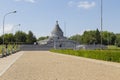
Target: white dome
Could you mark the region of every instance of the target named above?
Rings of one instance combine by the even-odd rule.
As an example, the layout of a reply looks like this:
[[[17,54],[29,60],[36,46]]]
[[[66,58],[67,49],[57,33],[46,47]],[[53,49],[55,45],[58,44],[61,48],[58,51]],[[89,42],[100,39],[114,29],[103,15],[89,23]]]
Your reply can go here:
[[[63,32],[59,26],[58,21],[56,21],[56,23],[55,27],[51,33],[52,35],[52,37],[63,37]]]

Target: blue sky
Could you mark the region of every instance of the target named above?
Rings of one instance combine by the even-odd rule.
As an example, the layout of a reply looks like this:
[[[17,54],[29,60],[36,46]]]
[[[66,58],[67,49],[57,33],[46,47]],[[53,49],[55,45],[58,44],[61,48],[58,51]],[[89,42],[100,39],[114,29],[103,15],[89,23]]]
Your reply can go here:
[[[0,34],[2,34],[2,27],[3,17],[6,13],[11,12],[15,10],[17,10],[17,13],[13,14],[10,14],[6,16],[5,25],[5,33],[14,32],[18,30],[21,30],[25,32],[28,32],[30,29],[37,37],[44,36],[48,35],[48,37],[55,26],[56,20],[60,21],[59,22],[59,24],[62,29],[62,30],[66,32],[65,36],[71,36],[77,34],[81,34],[86,30],[96,30],[97,28],[100,29],[100,0],[1,0],[0,3]],[[120,5],[120,0],[103,0],[103,30],[107,30],[116,33],[120,33],[120,9],[119,11]],[[21,24],[21,26],[15,26],[19,24]]]

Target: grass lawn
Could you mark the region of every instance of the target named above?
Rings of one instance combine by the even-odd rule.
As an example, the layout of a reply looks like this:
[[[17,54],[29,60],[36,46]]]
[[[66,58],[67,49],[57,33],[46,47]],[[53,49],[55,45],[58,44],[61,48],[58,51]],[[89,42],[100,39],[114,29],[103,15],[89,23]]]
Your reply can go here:
[[[117,49],[120,50],[120,47],[114,46],[115,45],[111,45],[107,46],[108,48],[109,49],[115,49],[113,50]]]
[[[79,56],[89,58],[101,60],[109,61],[116,62],[120,62],[120,50],[118,49],[119,50],[114,49],[106,50],[69,50],[71,49],[65,50],[55,50],[53,49],[50,51],[55,52],[65,54]]]

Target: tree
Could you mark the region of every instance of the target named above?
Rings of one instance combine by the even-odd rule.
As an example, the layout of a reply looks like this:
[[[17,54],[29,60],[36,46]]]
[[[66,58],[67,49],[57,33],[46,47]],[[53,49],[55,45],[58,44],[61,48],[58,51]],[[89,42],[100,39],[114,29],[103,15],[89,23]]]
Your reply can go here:
[[[100,44],[101,42],[101,37],[100,33],[98,29],[97,28],[95,34],[96,44]]]
[[[96,39],[95,36],[96,38],[95,33],[97,31],[85,31],[83,35],[82,36],[82,42],[85,44],[95,44],[96,43]]]
[[[49,36],[41,36],[43,37],[39,37],[38,40],[39,41],[44,40],[49,38]]]
[[[28,33],[26,42],[29,44],[34,44],[32,43],[36,42],[36,38],[33,34],[32,31],[29,31]]]
[[[112,32],[111,31],[109,36],[110,38],[110,45],[115,45],[116,37],[116,35]]]
[[[0,44],[4,43],[3,42],[3,39],[1,35],[0,37]]]
[[[107,31],[103,31],[102,34],[102,43],[105,45],[109,44],[108,43],[108,32]]]
[[[68,39],[76,41],[77,42],[82,43],[82,36],[78,34],[72,36]]]
[[[13,43],[15,40],[14,35],[11,33],[7,34],[4,34],[4,43]],[[2,36],[3,38],[3,35]]]
[[[17,43],[26,43],[27,35],[26,33],[21,31],[17,31],[15,34],[15,39]]]
[[[87,31],[86,30],[82,36],[82,40],[83,44],[100,44],[101,42],[101,37],[100,33],[98,29],[95,30]],[[102,34],[102,43],[105,45],[109,45],[107,44],[111,45],[114,45],[115,43],[116,37],[114,33],[113,32],[103,31]]]
[[[103,44],[106,45],[114,45],[115,44],[116,36],[113,32],[104,31],[102,34],[103,35],[102,39],[103,37]]]
[[[116,34],[116,41],[115,42],[116,46],[120,47],[120,34]]]

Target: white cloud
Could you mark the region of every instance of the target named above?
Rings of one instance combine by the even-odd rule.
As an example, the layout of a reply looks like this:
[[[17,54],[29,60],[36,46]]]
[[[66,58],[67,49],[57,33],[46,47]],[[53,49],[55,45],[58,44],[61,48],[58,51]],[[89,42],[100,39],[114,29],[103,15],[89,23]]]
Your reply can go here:
[[[26,2],[35,3],[37,1],[35,0],[14,0],[18,2],[22,1]]]
[[[13,26],[12,24],[7,24],[5,27],[5,33],[9,33],[12,32]]]
[[[79,8],[88,9],[92,8],[96,6],[96,3],[94,2],[82,1],[77,2],[73,1],[69,1],[68,4],[70,7],[75,7]]]
[[[12,24],[6,24],[4,28],[4,33],[10,33],[12,32],[14,25]],[[2,34],[3,32],[3,27],[1,25],[0,30],[0,34]]]
[[[95,2],[91,2],[91,3],[87,1],[82,1],[84,2],[80,1],[77,6],[79,8],[89,9],[90,8],[95,7],[96,3]]]
[[[75,3],[74,1],[69,1],[68,4],[68,6],[72,7],[73,5],[74,7]]]
[[[18,2],[18,1],[22,1],[20,0],[14,0]]]
[[[25,1],[33,3],[35,3],[36,0],[25,0]]]

